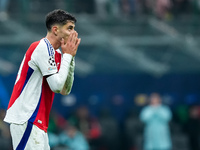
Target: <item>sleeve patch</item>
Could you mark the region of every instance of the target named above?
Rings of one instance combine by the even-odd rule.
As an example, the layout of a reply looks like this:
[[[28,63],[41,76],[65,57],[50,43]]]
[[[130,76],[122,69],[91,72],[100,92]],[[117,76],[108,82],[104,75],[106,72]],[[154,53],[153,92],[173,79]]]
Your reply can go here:
[[[50,65],[55,67],[56,65],[55,59],[54,56],[50,56],[48,62]]]

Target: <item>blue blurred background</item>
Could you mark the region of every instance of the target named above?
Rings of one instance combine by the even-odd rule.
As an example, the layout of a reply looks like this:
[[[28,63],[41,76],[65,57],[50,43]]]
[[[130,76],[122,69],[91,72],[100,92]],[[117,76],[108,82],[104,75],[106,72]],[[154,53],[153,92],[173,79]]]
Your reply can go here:
[[[148,102],[148,97],[150,93],[155,92],[160,93],[162,97],[163,103],[169,106],[173,114],[172,120],[170,124],[173,146],[173,150],[195,150],[190,147],[188,132],[185,132],[185,125],[189,119],[189,115],[188,111],[190,107],[199,106],[200,100],[200,33],[200,0],[0,0],[0,106],[3,112],[7,107],[20,63],[26,51],[31,43],[45,37],[46,33],[45,22],[45,16],[48,12],[58,8],[63,9],[75,15],[77,19],[76,29],[79,35],[82,40],[76,58],[75,79],[71,94],[67,96],[56,95],[54,100],[52,116],[56,116],[51,123],[50,132],[56,134],[62,131],[62,123],[55,118],[62,118],[66,122],[81,109],[85,108],[98,125],[98,132],[94,135],[95,142],[91,142],[89,137],[89,142],[91,149],[110,150],[138,150],[142,149],[143,137],[143,129],[138,117],[141,110]],[[104,132],[108,130],[114,134],[109,137]],[[51,148],[59,149],[55,143]],[[58,132],[52,127],[61,128]],[[197,137],[199,137],[199,132],[197,131]],[[115,147],[111,144],[115,142]],[[110,140],[102,140],[107,138]]]

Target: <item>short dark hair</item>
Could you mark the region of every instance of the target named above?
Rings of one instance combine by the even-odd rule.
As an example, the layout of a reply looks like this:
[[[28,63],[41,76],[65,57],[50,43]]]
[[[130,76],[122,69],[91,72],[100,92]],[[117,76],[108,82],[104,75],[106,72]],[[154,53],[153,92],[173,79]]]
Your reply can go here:
[[[48,13],[46,17],[46,27],[48,31],[50,31],[52,26],[55,24],[65,25],[68,21],[74,21],[72,22],[76,23],[76,18],[72,15],[69,13],[65,11],[60,9],[57,9],[53,11]]]

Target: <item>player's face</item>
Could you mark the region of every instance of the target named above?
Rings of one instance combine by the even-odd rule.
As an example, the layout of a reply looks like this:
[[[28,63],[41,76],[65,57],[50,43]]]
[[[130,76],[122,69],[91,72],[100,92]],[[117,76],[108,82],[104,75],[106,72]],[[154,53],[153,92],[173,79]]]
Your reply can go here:
[[[68,21],[67,24],[64,25],[60,27],[59,33],[58,37],[59,35],[60,41],[63,37],[66,42],[68,38],[71,33],[74,32],[75,25],[74,22],[70,21]]]

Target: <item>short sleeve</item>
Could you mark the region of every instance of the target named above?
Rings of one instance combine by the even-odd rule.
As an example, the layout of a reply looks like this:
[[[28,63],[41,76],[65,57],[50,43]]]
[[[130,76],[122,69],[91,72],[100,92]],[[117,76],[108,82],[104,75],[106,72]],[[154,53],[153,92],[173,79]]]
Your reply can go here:
[[[50,75],[58,72],[57,67],[55,59],[55,51],[48,41],[45,41],[45,39],[42,39],[39,44],[36,48],[32,55],[31,60],[29,63],[29,65],[34,65],[33,70],[35,66],[36,67],[40,70],[43,76],[45,76]]]

